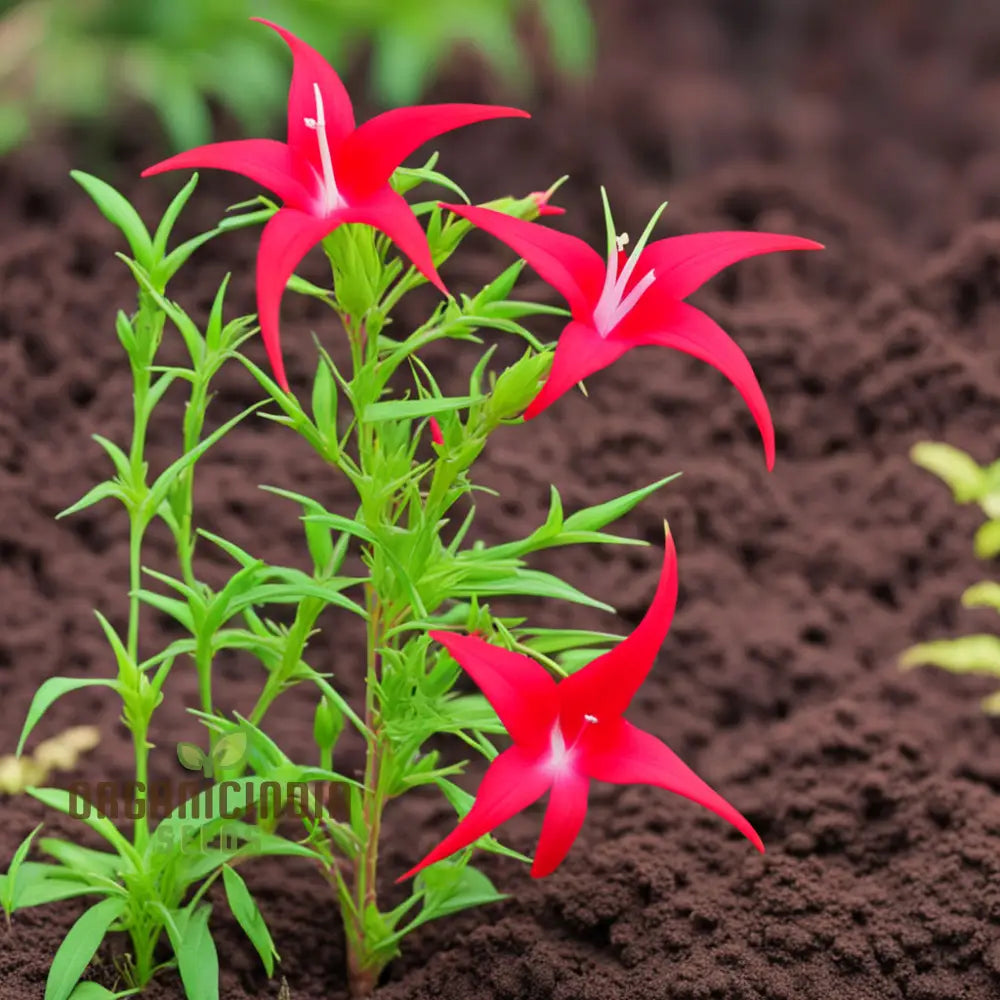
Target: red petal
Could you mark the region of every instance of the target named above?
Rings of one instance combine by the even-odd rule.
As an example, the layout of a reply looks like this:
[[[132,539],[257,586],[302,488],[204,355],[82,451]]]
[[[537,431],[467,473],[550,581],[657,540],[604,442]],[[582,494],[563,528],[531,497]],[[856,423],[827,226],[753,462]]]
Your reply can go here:
[[[426,234],[406,200],[388,187],[383,187],[380,191],[362,201],[349,204],[337,212],[341,222],[367,223],[386,234],[409,259],[420,272],[445,295],[449,294],[434,265]]]
[[[563,215],[566,211],[565,208],[549,204],[550,192],[546,191],[535,191],[528,194],[536,203],[539,216]]]
[[[606,270],[604,262],[590,246],[578,238],[492,210],[478,207],[444,204],[444,208],[464,218],[504,242],[531,265],[545,281],[554,287],[567,301],[576,319],[589,322],[603,286]]]
[[[642,253],[636,272],[640,277],[651,268],[655,268],[657,285],[676,298],[683,299],[723,269],[739,261],[753,256],[785,250],[808,250],[823,249],[823,245],[800,237],[767,233],[724,231],[693,234],[674,237],[652,243]]]
[[[572,675],[558,686],[563,716],[569,723],[569,732],[574,729],[584,714],[591,714],[601,721],[622,715],[648,674],[668,632],[675,609],[678,591],[677,556],[672,536],[668,530],[666,535],[664,559],[657,589],[652,602],[642,620],[632,633],[617,646]]]
[[[762,841],[748,821],[733,807],[701,779],[671,750],[661,740],[621,719],[611,728],[603,726],[595,727],[589,739],[585,735],[583,744],[586,771],[592,779],[618,784],[648,784],[663,788],[697,802],[731,824],[752,842],[759,851],[765,850]]]
[[[500,754],[490,765],[477,792],[475,802],[467,815],[449,835],[420,862],[396,881],[402,881],[414,875],[427,866],[445,858],[482,837],[540,798],[552,782],[551,776],[539,766],[539,757],[515,746]]]
[[[532,877],[539,878],[546,876],[556,869],[566,857],[583,824],[587,808],[589,781],[586,776],[575,771],[569,770],[556,779],[551,789],[540,838],[531,870]]]
[[[497,647],[477,637],[435,631],[430,633],[431,637],[442,644],[472,678],[493,707],[515,743],[533,747],[547,747],[557,711],[556,683],[543,667],[529,657]]]
[[[773,469],[775,457],[775,443],[773,423],[767,403],[755,374],[744,352],[709,316],[688,304],[674,301],[661,291],[658,280],[612,335],[627,337],[634,344],[652,344],[679,350],[712,365],[729,379],[741,394],[756,422],[763,441],[767,469]]]
[[[354,129],[354,114],[350,98],[338,74],[321,54],[286,29],[263,18],[251,18],[275,30],[288,45],[293,55],[293,72],[289,92],[287,133],[289,146],[296,161],[306,161],[321,173],[321,164],[316,132],[305,124],[306,118],[315,118],[317,110],[313,84],[318,84],[323,101],[328,141],[334,155],[347,135]],[[306,183],[310,178],[304,174],[301,179]]]
[[[392,109],[362,124],[345,142],[334,164],[335,172],[347,191],[356,196],[364,196],[385,185],[393,172],[414,151],[429,140],[454,129],[478,122],[505,117],[530,118],[526,112],[509,107],[469,104],[440,104]]]
[[[253,139],[218,143],[197,147],[164,160],[144,170],[141,175],[145,177],[171,170],[209,168],[228,170],[249,178],[274,193],[292,207],[305,207],[309,197],[308,191],[300,184],[293,169],[289,147],[283,143],[267,139]]]
[[[297,265],[309,250],[340,224],[341,220],[337,217],[320,218],[294,209],[284,208],[277,212],[268,222],[263,230],[257,260],[257,286],[258,318],[264,343],[276,380],[282,388],[288,391],[288,384],[281,355],[279,322],[280,304],[284,290]]]
[[[557,344],[550,372],[538,395],[533,400],[524,413],[525,419],[531,419],[539,414],[579,382],[614,362],[634,346],[626,341],[601,337],[592,323],[571,321],[564,329]]]

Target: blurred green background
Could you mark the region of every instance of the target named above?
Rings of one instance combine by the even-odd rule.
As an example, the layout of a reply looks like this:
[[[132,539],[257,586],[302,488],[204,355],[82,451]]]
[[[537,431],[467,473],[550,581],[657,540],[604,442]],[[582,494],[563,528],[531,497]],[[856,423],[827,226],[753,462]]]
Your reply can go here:
[[[291,64],[284,44],[265,27],[248,21],[251,16],[265,17],[285,26],[321,51],[339,71],[346,72],[360,58],[368,57],[371,97],[385,107],[418,101],[458,45],[472,45],[513,90],[530,88],[534,74],[518,28],[528,20],[543,26],[549,60],[563,74],[585,74],[592,61],[594,34],[586,0],[0,0],[0,154],[27,139],[40,128],[64,122],[99,122],[130,102],[141,101],[156,110],[171,145],[180,150],[212,139],[211,102],[235,115],[247,135],[264,134],[282,114]]]

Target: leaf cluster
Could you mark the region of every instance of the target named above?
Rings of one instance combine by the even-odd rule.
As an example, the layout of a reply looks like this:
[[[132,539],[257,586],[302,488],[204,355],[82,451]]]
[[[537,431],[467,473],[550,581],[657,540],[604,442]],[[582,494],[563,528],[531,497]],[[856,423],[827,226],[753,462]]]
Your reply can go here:
[[[415,102],[457,46],[470,44],[514,87],[531,80],[531,67],[515,29],[518,15],[533,7],[547,27],[552,57],[560,70],[578,75],[590,69],[594,42],[592,25],[584,0],[450,0],[430,6],[419,0],[265,0],[251,5],[244,0],[174,0],[170,5],[99,0],[82,4],[74,0],[7,0],[0,4],[0,29],[8,58],[0,73],[0,152],[23,141],[39,119],[100,122],[113,104],[139,101],[154,108],[173,147],[179,150],[209,142],[212,133],[211,104],[217,102],[233,113],[248,134],[268,130],[282,110],[286,91],[287,55],[262,27],[248,21],[251,15],[276,19],[301,36],[321,39],[323,54],[346,69],[366,48],[371,54],[371,82],[376,99],[387,106]]]
[[[912,448],[911,457],[915,464],[931,472],[948,485],[957,503],[977,503],[987,519],[977,530],[974,539],[974,552],[980,559],[995,559],[1000,553],[1000,459],[982,467],[968,454],[948,444],[922,441]],[[1000,678],[1000,635],[993,633],[979,633],[956,638],[938,639],[913,645],[902,654],[900,663],[905,669],[930,664],[958,674],[977,674]],[[961,603],[968,608],[985,607],[1000,613],[1000,582],[982,581],[967,588],[961,596]],[[1000,714],[1000,691],[982,700],[983,710],[990,714]]]

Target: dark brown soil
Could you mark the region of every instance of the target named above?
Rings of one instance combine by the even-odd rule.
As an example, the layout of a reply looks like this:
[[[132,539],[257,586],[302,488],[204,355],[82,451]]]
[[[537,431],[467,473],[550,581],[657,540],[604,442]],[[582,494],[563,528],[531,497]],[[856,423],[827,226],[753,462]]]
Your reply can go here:
[[[827,253],[748,262],[713,283],[697,300],[737,337],[756,366],[778,424],[778,468],[767,475],[750,418],[730,385],[704,365],[660,351],[631,355],[530,425],[495,437],[480,474],[507,499],[483,507],[482,537],[503,540],[540,522],[553,480],[571,509],[683,468],[684,477],[629,518],[627,531],[656,542],[666,514],[679,541],[682,593],[674,629],[631,717],[663,737],[754,822],[769,847],[764,858],[697,807],[654,789],[600,787],[580,840],[559,872],[537,884],[518,865],[484,857],[482,865],[513,898],[505,904],[447,920],[414,937],[378,992],[382,1000],[883,1000],[986,1000],[1000,994],[1000,729],[977,709],[988,683],[896,669],[898,652],[916,640],[994,627],[989,615],[961,610],[957,595],[988,571],[970,555],[976,511],[955,508],[944,488],[908,463],[907,448],[921,438],[949,440],[984,461],[1000,455],[1000,16],[980,3],[676,2],[629,0],[599,9],[602,56],[593,85],[579,90],[552,81],[537,102],[535,122],[491,125],[443,141],[444,162],[479,199],[541,187],[569,171],[567,227],[602,241],[597,184],[609,186],[620,226],[637,231],[660,199],[670,197],[670,230],[742,226],[795,232],[827,243]],[[126,548],[124,517],[103,506],[57,524],[52,517],[107,471],[91,431],[124,438],[128,383],[111,321],[132,295],[114,234],[67,178],[67,154],[38,146],[0,164],[0,499],[0,695],[5,721],[0,752],[10,751],[34,688],[51,674],[107,675],[112,671],[90,608],[122,621]],[[279,483],[336,502],[343,489],[279,427],[257,420],[234,433],[207,458],[199,484],[204,523],[268,559],[303,563],[296,511],[256,490],[257,483]],[[294,1000],[342,1000],[343,943],[333,903],[310,868],[260,862],[247,873],[270,923]],[[50,957],[80,907],[61,905],[21,913],[0,937],[0,998],[39,998]],[[656,585],[657,551],[563,551],[558,566],[635,621]],[[254,233],[238,233],[209,246],[172,293],[193,311],[205,308],[225,270],[235,270],[230,311],[251,311]],[[128,777],[128,743],[112,698],[84,691],[55,705],[43,733],[85,721],[100,724],[105,738],[80,769],[90,780]],[[450,809],[428,797],[391,815],[384,847],[386,885],[449,827]],[[225,1000],[278,995],[222,904],[213,919],[223,958]],[[172,744],[199,735],[184,706],[195,702],[194,677],[179,666],[157,723],[154,770],[176,775]],[[311,654],[357,695],[356,637],[332,616]],[[290,755],[307,758],[311,697],[295,691],[276,706],[270,725]],[[44,816],[51,829],[68,828],[28,799],[1,799],[0,859]],[[283,320],[293,383],[312,368],[309,309],[290,299]],[[138,183],[142,139],[122,151],[122,179],[152,218],[177,182]],[[194,216],[205,223],[253,188],[209,177],[195,198]],[[250,664],[222,663],[220,686],[233,707],[245,707],[261,680]],[[486,240],[448,268],[450,283],[473,282],[506,256]],[[257,396],[249,377],[232,370],[212,411],[220,421]],[[540,819],[536,812],[509,823],[507,840],[530,852]],[[547,620],[618,627],[598,614],[544,607]],[[434,360],[445,378],[467,372],[474,359],[458,352]],[[171,458],[177,442],[170,424],[154,436],[153,463]],[[179,982],[166,975],[146,995],[179,1000]],[[491,85],[474,80],[461,99],[497,99]],[[151,652],[168,633],[151,617],[144,632]],[[206,576],[224,570],[205,551]],[[166,557],[155,538],[149,561]]]

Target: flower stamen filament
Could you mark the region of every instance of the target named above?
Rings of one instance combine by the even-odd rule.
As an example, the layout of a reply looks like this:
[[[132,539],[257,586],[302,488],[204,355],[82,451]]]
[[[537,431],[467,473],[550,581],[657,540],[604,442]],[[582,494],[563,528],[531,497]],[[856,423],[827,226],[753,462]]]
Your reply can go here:
[[[321,190],[321,210],[326,214],[332,213],[343,204],[343,199],[337,187],[327,133],[323,101],[319,85],[314,82],[313,87],[316,104],[316,118],[308,117],[304,119],[306,126],[316,132],[323,174],[320,180]]]
[[[629,313],[656,279],[653,268],[643,276],[626,295],[626,288],[634,272],[654,226],[665,207],[665,203],[656,211],[621,270],[620,275],[618,271],[619,256],[630,241],[627,233],[615,234],[606,194],[602,190],[608,234],[608,261],[604,285],[593,315],[595,326],[600,336],[607,337]]]

